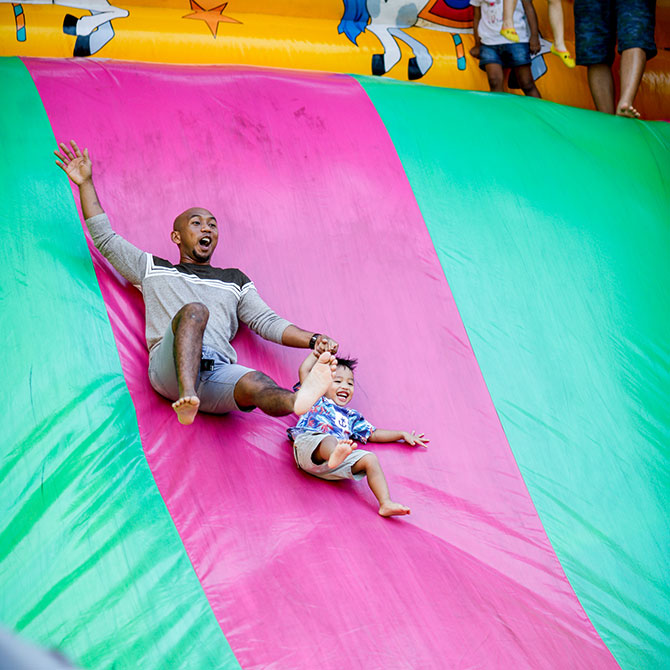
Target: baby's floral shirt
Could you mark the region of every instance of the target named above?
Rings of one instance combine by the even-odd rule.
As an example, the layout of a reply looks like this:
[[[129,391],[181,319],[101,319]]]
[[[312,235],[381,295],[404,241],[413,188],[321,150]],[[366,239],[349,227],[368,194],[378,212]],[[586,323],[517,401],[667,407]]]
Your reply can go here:
[[[296,426],[287,430],[289,438],[293,441],[299,435],[306,432],[320,432],[333,435],[338,439],[352,439],[365,444],[376,428],[364,418],[360,413],[353,409],[339,406],[329,399],[322,397],[315,404],[312,409],[301,417]]]

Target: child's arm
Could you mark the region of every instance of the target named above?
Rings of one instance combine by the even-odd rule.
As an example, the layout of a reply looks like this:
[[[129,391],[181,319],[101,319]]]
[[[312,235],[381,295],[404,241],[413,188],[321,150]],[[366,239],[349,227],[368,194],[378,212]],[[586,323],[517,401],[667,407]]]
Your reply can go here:
[[[413,430],[412,432],[375,429],[370,435],[368,439],[369,442],[385,443],[396,442],[402,440],[411,446],[421,446],[427,448],[427,443],[429,439],[425,438],[423,433],[418,435]]]
[[[480,50],[480,39],[478,31],[478,26],[481,16],[481,8],[478,6],[474,6],[473,28],[474,42],[474,47],[470,51],[471,56],[478,59]]]
[[[530,52],[533,56],[539,52],[541,47],[539,39],[539,29],[537,17],[532,0],[522,0],[523,7],[527,18],[530,30]]]
[[[320,354],[315,350],[310,352],[303,362],[301,364],[299,368],[299,379],[301,385],[317,361]]]

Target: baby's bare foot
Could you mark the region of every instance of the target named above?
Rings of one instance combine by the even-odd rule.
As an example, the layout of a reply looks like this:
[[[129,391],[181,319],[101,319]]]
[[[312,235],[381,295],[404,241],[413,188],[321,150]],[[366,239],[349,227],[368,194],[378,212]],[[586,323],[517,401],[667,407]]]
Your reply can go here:
[[[336,367],[336,359],[330,352],[323,352],[319,358],[295,395],[293,412],[298,415],[302,415],[309,411],[319,398],[321,398],[328,389],[332,381],[332,377]]]
[[[388,517],[396,515],[406,515],[410,514],[410,509],[406,506],[390,501],[388,503],[384,503],[380,506],[379,510],[379,514],[384,517]]]
[[[357,445],[351,440],[340,440],[331,454],[328,461],[328,467],[332,469],[340,465],[353,450]]]
[[[193,395],[180,398],[171,405],[177,414],[179,422],[185,425],[192,424],[198,411],[200,402],[198,397]]]

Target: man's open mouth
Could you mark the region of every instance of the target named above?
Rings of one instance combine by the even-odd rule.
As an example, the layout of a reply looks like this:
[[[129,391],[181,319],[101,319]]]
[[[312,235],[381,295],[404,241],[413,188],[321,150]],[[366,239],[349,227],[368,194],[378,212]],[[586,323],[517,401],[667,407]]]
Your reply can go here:
[[[209,248],[212,242],[211,237],[207,236],[204,237],[199,240],[200,247],[201,246],[205,248]]]

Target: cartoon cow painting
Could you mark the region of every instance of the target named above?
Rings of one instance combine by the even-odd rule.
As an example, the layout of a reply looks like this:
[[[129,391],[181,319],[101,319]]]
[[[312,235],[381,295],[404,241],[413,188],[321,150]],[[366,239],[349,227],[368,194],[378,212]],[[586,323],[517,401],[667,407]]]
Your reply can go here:
[[[127,10],[112,5],[106,0],[23,0],[19,3],[3,3],[13,5],[16,27],[17,41],[26,41],[26,26],[23,5],[57,5],[90,12],[90,14],[78,18],[70,14],[65,15],[63,25],[63,32],[76,36],[73,56],[89,56],[97,52],[113,38],[115,34],[111,23],[112,19],[125,18],[130,14]]]
[[[412,80],[422,78],[432,65],[433,60],[426,46],[404,31],[408,28],[418,26],[451,33],[456,50],[458,69],[462,70],[466,67],[464,49],[459,33],[472,33],[473,19],[473,11],[468,0],[426,0],[415,2],[407,0],[343,0],[344,12],[338,28],[338,33],[343,33],[355,44],[358,36],[366,30],[374,34],[383,46],[383,54],[374,54],[372,58],[372,74],[377,75],[387,74],[401,59],[400,41],[409,46],[413,54],[408,63],[408,78]]]

